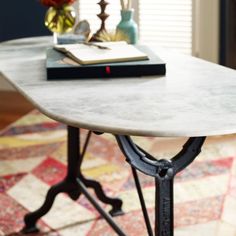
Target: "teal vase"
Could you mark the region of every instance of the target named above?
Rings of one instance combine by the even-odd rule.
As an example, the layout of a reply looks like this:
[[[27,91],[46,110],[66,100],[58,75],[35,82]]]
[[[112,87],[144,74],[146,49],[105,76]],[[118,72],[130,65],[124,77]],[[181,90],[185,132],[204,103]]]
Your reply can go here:
[[[138,28],[136,23],[133,19],[133,15],[134,11],[133,9],[129,10],[121,10],[121,20],[117,26],[116,30],[121,32],[124,33],[127,38],[128,43],[132,44],[136,44],[138,40]]]

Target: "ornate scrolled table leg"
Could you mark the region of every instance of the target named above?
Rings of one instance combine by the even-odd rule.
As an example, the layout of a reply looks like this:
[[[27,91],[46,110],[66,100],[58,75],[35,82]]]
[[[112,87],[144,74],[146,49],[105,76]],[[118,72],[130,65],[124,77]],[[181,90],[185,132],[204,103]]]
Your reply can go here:
[[[120,148],[124,154],[128,163],[131,165],[134,178],[147,228],[148,236],[154,236],[150,222],[137,172],[136,169],[146,174],[155,178],[156,184],[155,232],[155,236],[173,236],[173,184],[175,175],[189,165],[196,157],[200,153],[201,147],[205,141],[205,137],[190,138],[185,144],[180,152],[176,156],[169,160],[162,159],[158,160],[135,144],[129,136],[119,135],[115,135]],[[90,130],[81,153],[80,152],[80,148],[79,129],[74,127],[68,126],[68,159],[67,176],[63,181],[51,187],[48,192],[44,203],[39,209],[25,216],[25,226],[23,230],[24,233],[29,233],[38,231],[36,224],[38,220],[50,210],[57,195],[62,192],[66,192],[75,201],[82,193],[88,199],[115,231],[118,235],[122,236],[126,235],[118,225],[113,220],[110,215],[106,213],[96,201],[93,196],[91,196],[86,187],[90,187],[94,188],[96,195],[102,202],[110,204],[113,208],[110,212],[111,216],[119,215],[123,213],[121,209],[122,203],[121,199],[113,199],[106,196],[102,189],[101,185],[97,182],[93,180],[87,180],[82,174],[80,169],[86,149],[88,145],[91,134]]]
[[[82,175],[81,170],[81,166],[83,159],[85,153],[91,136],[92,131],[89,131],[86,139],[84,144],[82,152],[80,152],[80,134],[79,129],[74,127],[68,126],[68,153],[67,155],[68,157],[67,174],[64,180],[50,188],[47,194],[44,202],[42,206],[37,210],[26,215],[24,219],[25,223],[25,226],[22,231],[24,233],[30,233],[39,231],[36,225],[38,220],[48,212],[51,208],[57,195],[63,192],[69,194],[70,198],[74,200],[78,199],[81,194],[89,195],[86,189],[84,189],[85,186],[94,189],[97,196],[102,202],[112,205],[112,209],[109,213],[113,216],[123,214],[122,209],[121,211],[122,202],[120,199],[107,197],[104,192],[101,185],[97,182],[93,180],[88,180]],[[103,211],[101,214],[105,214],[110,220],[109,216]],[[100,206],[95,205],[96,208]]]
[[[189,138],[183,147],[183,149],[175,156],[169,160],[164,159],[158,160],[145,151],[135,144],[129,136],[119,135],[115,135],[120,148],[125,156],[127,161],[132,167],[135,182],[143,212],[147,228],[148,235],[152,236],[153,234],[143,196],[139,182],[138,176],[136,172],[136,169],[142,172],[147,175],[151,176],[155,178],[156,186],[156,194],[155,198],[156,202],[155,215],[155,236],[174,236],[174,221],[173,212],[174,208],[173,197],[173,184],[175,175],[189,165],[197,156],[200,152],[203,144],[205,140],[205,137],[201,137]]]

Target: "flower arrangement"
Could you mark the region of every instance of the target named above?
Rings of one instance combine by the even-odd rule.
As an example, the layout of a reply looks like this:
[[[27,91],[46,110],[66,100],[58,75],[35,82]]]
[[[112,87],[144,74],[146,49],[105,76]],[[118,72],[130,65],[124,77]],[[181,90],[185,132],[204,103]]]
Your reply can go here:
[[[53,32],[56,33],[62,34],[63,33],[69,32],[72,30],[76,20],[76,16],[75,11],[72,5],[75,1],[76,0],[40,0],[40,3],[45,6],[49,8],[46,14],[45,19],[45,24],[48,29]]]
[[[74,0],[40,0],[41,4],[47,7],[53,7],[60,8],[64,5],[70,5],[74,3],[76,1]]]

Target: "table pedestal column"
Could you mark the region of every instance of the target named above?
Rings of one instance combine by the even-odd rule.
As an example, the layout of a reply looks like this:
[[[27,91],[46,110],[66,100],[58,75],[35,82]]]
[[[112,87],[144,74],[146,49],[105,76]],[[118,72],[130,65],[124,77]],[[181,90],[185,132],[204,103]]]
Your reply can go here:
[[[150,222],[144,199],[136,170],[140,171],[147,175],[154,177],[156,182],[155,207],[155,236],[174,236],[174,216],[173,218],[174,205],[173,184],[175,175],[182,170],[188,166],[197,156],[201,152],[201,147],[205,141],[205,137],[201,137],[191,138],[187,141],[180,152],[176,156],[169,160],[164,159],[158,160],[145,151],[134,143],[133,142],[130,137],[121,135],[116,135],[116,138],[121,150],[125,156],[127,162],[131,165],[134,177],[137,190],[142,208],[143,213],[145,221],[147,228],[147,232],[149,236],[154,236]]]

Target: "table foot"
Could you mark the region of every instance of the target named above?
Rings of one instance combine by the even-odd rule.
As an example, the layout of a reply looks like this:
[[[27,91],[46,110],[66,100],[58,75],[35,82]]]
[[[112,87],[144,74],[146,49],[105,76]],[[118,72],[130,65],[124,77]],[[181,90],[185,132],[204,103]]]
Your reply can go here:
[[[26,234],[38,233],[39,231],[39,229],[35,226],[37,225],[32,226],[28,226],[24,225],[26,226],[21,230],[21,233]]]
[[[51,187],[48,192],[46,196],[45,200],[43,204],[40,208],[33,212],[27,214],[24,218],[25,225],[23,229],[22,228],[22,233],[26,234],[31,233],[39,232],[39,230],[36,225],[37,221],[43,216],[48,213],[52,206],[55,200],[56,196],[60,193],[67,193],[73,200],[77,200],[81,194],[80,185],[79,187],[78,181],[76,181],[72,183],[67,180],[65,180]],[[102,188],[101,184],[93,180],[90,180],[86,179],[82,176],[81,175],[78,179],[88,188],[93,188],[99,200],[103,202],[112,206],[112,208],[109,212],[111,216],[116,216],[124,214],[121,208],[122,206],[122,202],[120,199],[116,198],[111,198],[106,196]]]
[[[117,198],[111,198],[105,195],[105,194],[100,183],[96,181],[84,178],[85,177],[80,177],[80,178],[86,187],[91,188],[93,188],[97,197],[101,202],[111,205],[112,209],[108,212],[113,216],[123,215],[124,214],[121,208],[122,208],[122,200],[121,200]]]
[[[111,216],[111,215],[106,212],[89,192],[83,182],[79,177],[77,180],[78,185],[79,184],[81,191],[87,199],[95,208],[100,214],[107,222],[119,236],[126,236],[126,235],[123,231],[116,223]]]
[[[88,145],[90,140],[91,135],[91,131],[88,132],[85,142],[83,146],[82,152],[80,152],[80,134],[79,129],[74,127],[68,126],[68,158],[67,175],[65,179],[61,182],[55,185],[50,188],[47,194],[44,202],[42,206],[37,210],[33,212],[27,214],[24,218],[25,226],[22,231],[22,233],[30,233],[39,231],[36,225],[37,221],[43,216],[48,213],[52,206],[57,195],[62,192],[68,194],[72,200],[77,200],[81,194],[81,186],[85,186],[88,188],[93,188],[99,200],[107,204],[111,205],[112,208],[109,213],[112,216],[122,215],[123,213],[121,208],[122,206],[122,201],[117,198],[111,198],[106,196],[102,188],[101,184],[93,180],[89,180],[83,177],[81,173],[81,165]],[[106,213],[102,212],[102,215],[107,217]],[[112,225],[116,225],[113,221]],[[117,226],[113,227],[117,229]],[[112,221],[109,219],[110,223]]]
[[[79,190],[77,182],[75,180],[75,183],[70,183],[65,180],[51,187],[48,192],[46,196],[45,200],[43,204],[40,208],[33,212],[26,214],[24,218],[25,226],[22,231],[24,233],[30,233],[39,231],[36,225],[37,221],[43,216],[48,213],[52,206],[56,197],[59,193],[66,193],[74,200],[78,199],[81,193]]]

